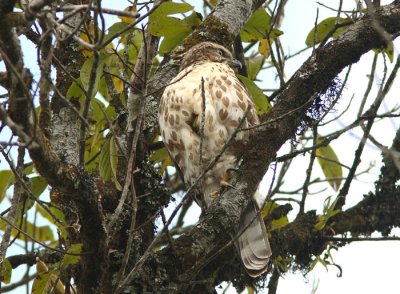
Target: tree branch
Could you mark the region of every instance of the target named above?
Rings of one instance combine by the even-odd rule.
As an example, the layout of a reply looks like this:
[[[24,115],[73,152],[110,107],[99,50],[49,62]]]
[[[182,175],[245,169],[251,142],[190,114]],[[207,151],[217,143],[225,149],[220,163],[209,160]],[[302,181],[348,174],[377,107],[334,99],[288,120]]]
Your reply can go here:
[[[359,60],[362,55],[374,48],[386,45],[386,39],[372,26],[372,21],[377,21],[386,32],[393,35],[400,32],[400,1],[395,1],[391,4],[380,8],[375,12],[373,20],[368,15],[359,20],[340,36],[323,47],[317,49],[293,76],[290,82],[280,95],[277,103],[262,120],[267,124],[252,134],[250,141],[249,148],[245,153],[240,175],[231,183],[237,188],[229,190],[213,202],[200,221],[192,230],[178,238],[175,243],[179,256],[174,256],[168,247],[150,257],[147,266],[151,269],[150,262],[162,261],[167,274],[166,280],[173,281],[167,286],[172,287],[185,282],[181,280],[185,273],[195,267],[202,257],[210,255],[230,239],[228,234],[239,221],[241,207],[245,206],[248,200],[248,195],[252,195],[276,153],[285,142],[295,136],[297,130],[303,121],[312,102],[324,92],[339,73],[347,66]],[[296,220],[283,228],[272,233],[271,245],[274,256],[293,254],[300,265],[310,263],[310,254],[320,254],[325,247],[321,232],[316,232],[314,228],[316,217],[314,213],[307,213],[298,216]],[[341,231],[336,224],[336,232],[352,231],[353,227],[341,222]],[[173,65],[171,61],[161,72],[168,68],[172,73],[177,72],[171,69]],[[352,217],[348,211],[341,214],[340,219],[346,219],[345,215]],[[165,289],[163,285],[153,285],[159,289]],[[151,275],[145,269],[142,274]]]

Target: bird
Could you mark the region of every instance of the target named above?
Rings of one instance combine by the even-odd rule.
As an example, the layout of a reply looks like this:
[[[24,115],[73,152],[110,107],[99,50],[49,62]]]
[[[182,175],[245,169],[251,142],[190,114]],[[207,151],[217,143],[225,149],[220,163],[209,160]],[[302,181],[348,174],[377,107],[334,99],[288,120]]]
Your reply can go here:
[[[233,172],[237,171],[240,158],[238,151],[246,145],[250,134],[250,130],[237,132],[239,126],[245,129],[260,123],[251,96],[245,87],[236,76],[235,69],[242,64],[233,57],[232,53],[224,46],[211,42],[201,42],[188,49],[182,56],[178,75],[168,84],[164,91],[159,104],[159,121],[160,133],[169,155],[176,165],[187,187],[196,186],[198,190],[195,199],[203,211],[207,209],[212,201],[220,194],[221,187],[230,187],[229,181]],[[260,211],[260,194],[257,190],[241,213],[239,223],[236,229],[236,239],[235,244],[247,273],[252,277],[257,277],[266,272],[272,253],[264,223]],[[220,156],[215,164],[208,170],[200,181],[196,181],[216,156]],[[225,146],[232,135],[235,135],[232,144]]]

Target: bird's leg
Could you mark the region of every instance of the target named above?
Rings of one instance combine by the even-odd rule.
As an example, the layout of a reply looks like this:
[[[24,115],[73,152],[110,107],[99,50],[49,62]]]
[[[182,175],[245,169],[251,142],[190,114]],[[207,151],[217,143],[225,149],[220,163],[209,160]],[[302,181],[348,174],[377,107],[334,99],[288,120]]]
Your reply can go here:
[[[224,174],[223,178],[220,182],[221,189],[222,188],[231,188],[236,189],[236,187],[229,183],[229,182],[233,176],[233,172],[238,172],[238,169],[233,168],[229,168]],[[220,195],[220,190],[210,193],[210,197],[216,197]]]
[[[225,173],[222,180],[220,182],[221,187],[226,188],[230,188],[237,189],[233,185],[228,182],[232,179],[233,175],[234,172],[238,172],[239,170],[235,168],[229,168]]]

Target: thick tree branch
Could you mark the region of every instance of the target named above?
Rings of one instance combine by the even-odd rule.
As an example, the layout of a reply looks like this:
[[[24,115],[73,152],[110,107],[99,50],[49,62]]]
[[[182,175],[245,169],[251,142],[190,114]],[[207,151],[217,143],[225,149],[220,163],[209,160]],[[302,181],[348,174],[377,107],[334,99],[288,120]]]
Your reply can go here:
[[[97,287],[102,287],[101,282],[97,278],[102,269],[106,272],[108,253],[104,249],[106,241],[103,223],[104,217],[100,203],[100,195],[94,178],[84,171],[75,166],[69,161],[65,162],[60,158],[51,144],[37,124],[32,97],[30,91],[32,80],[29,71],[24,68],[22,53],[17,34],[6,20],[5,14],[12,11],[3,9],[5,5],[0,5],[0,24],[2,28],[0,35],[0,51],[6,64],[8,76],[8,88],[10,99],[9,116],[16,125],[23,127],[23,132],[29,137],[31,141],[24,141],[24,136],[20,137],[28,150],[36,169],[50,185],[67,195],[65,202],[74,201],[79,212],[79,220],[82,225],[81,234],[81,240],[84,245],[84,250],[91,254],[83,255],[81,264],[82,278],[79,282],[83,293],[88,293]],[[45,1],[35,1],[31,3],[45,4]]]
[[[259,128],[252,136],[249,148],[244,155],[244,159],[240,175],[234,180],[233,185],[237,188],[229,190],[216,200],[212,204],[196,227],[176,240],[175,247],[179,256],[174,256],[168,247],[148,259],[153,262],[157,260],[162,260],[166,269],[166,274],[171,282],[169,286],[181,282],[184,274],[196,267],[203,257],[210,255],[221,246],[221,242],[229,240],[228,234],[239,221],[240,212],[248,200],[248,195],[252,195],[276,153],[285,142],[294,136],[312,102],[327,89],[336,76],[347,66],[358,61],[361,56],[370,50],[385,45],[387,40],[373,26],[373,21],[378,21],[380,26],[389,34],[394,35],[400,33],[400,1],[395,1],[390,5],[384,6],[375,12],[373,20],[368,16],[363,17],[336,39],[315,51],[311,56],[294,75],[290,82],[282,92],[277,103],[264,119],[265,124],[263,128]],[[274,255],[287,254],[294,254],[300,263],[307,263],[310,257],[308,253],[320,254],[324,248],[321,233],[315,233],[314,226],[317,217],[311,213],[301,215],[292,223],[272,234],[272,246]],[[346,226],[343,231],[350,231],[350,227]],[[169,64],[167,68],[174,73]]]

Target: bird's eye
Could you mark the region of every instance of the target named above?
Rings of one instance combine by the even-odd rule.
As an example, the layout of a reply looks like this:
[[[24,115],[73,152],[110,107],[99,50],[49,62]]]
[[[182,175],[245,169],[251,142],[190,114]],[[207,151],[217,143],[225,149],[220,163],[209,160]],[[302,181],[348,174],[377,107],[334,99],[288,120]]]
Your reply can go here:
[[[218,53],[220,56],[224,56],[224,54],[223,50],[218,50]]]

